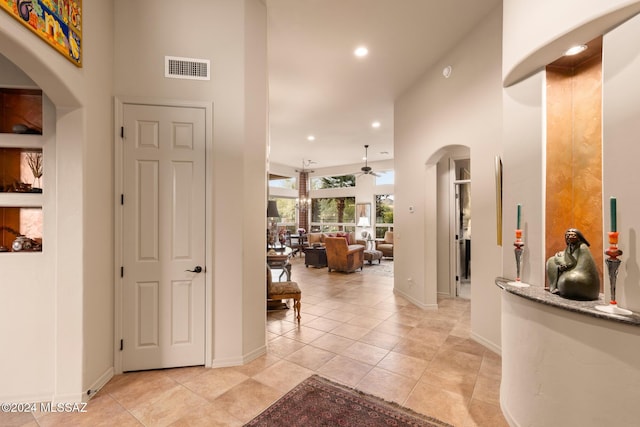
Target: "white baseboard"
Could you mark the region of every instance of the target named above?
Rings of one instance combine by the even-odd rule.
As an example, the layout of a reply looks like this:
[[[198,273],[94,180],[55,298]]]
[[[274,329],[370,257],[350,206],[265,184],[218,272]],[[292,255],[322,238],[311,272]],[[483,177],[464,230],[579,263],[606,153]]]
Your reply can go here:
[[[514,420],[509,411],[507,411],[503,405],[502,400],[501,398],[500,400],[500,407],[504,417],[510,427],[519,427],[519,424]]]
[[[243,364],[243,358],[244,357],[240,356],[239,357],[223,358],[213,359],[211,364],[211,368],[217,368],[228,367],[239,366]]]
[[[212,368],[230,367],[236,366],[240,366],[250,362],[263,355],[266,354],[267,349],[266,344],[249,353],[241,356],[235,357],[226,358],[218,359],[213,359],[211,365]]]
[[[413,304],[422,309],[428,310],[437,309],[439,305],[435,304],[425,304],[417,300],[411,296],[401,291],[394,288],[393,292],[398,295],[399,295],[408,300]]]
[[[115,372],[113,367],[109,367],[89,388],[83,395],[83,401],[85,402],[92,398],[97,392],[108,383],[111,378],[113,378]]]
[[[267,353],[267,349],[266,345],[264,345],[249,353],[243,357],[243,364],[246,364],[266,354]]]
[[[491,350],[496,354],[501,356],[501,347],[490,341],[489,341],[473,332],[471,332],[470,337],[475,341],[486,347]]]
[[[55,394],[51,402],[55,404],[60,403],[78,403],[83,402],[84,393],[81,392],[79,393],[56,394]]]

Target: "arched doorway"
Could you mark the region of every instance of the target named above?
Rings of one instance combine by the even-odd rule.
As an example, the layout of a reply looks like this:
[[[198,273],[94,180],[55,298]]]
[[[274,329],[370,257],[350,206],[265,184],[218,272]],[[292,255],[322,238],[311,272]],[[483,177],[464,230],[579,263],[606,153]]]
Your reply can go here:
[[[21,324],[20,330],[2,337],[14,350],[6,364],[12,368],[2,373],[5,396],[18,396],[27,401],[44,401],[48,395],[58,400],[79,401],[85,394],[87,364],[82,362],[92,358],[84,354],[88,327],[83,304],[87,298],[83,288],[83,261],[86,254],[83,238],[83,202],[85,118],[79,95],[82,85],[74,72],[66,68],[52,66],[59,61],[68,67],[65,58],[51,60],[48,46],[36,37],[23,37],[22,28],[7,15],[0,14],[0,49],[2,74],[0,86],[42,90],[43,127],[37,141],[18,139],[23,135],[11,135],[4,138],[6,145],[41,148],[45,183],[43,192],[20,204],[40,206],[43,212],[43,250],[37,254],[26,253],[21,257],[4,257],[0,262],[4,282],[15,285],[8,292],[13,310],[4,310],[0,315],[0,321],[6,324]],[[23,336],[47,336],[53,338],[25,343]],[[33,366],[46,366],[45,372],[33,370]]]
[[[453,240],[452,242],[454,255],[452,264],[452,279],[450,283],[454,285],[451,294],[459,298],[471,299],[471,177],[471,163],[469,158],[451,159],[452,172],[451,172],[454,208],[451,223]]]
[[[435,166],[436,170],[435,178],[436,182],[428,182],[427,185],[436,187],[436,221],[434,229],[426,229],[426,236],[436,236],[437,272],[437,293],[442,296],[470,298],[471,270],[471,162],[469,146],[453,145],[442,147],[430,157],[427,166]]]

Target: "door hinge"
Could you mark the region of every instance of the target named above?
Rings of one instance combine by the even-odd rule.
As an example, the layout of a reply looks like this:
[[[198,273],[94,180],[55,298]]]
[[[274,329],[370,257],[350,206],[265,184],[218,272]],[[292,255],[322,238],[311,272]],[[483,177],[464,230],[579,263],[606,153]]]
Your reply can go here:
[[[122,265],[120,269],[120,275],[122,279],[124,275],[124,268]]]
[[[124,128],[125,127],[121,126],[121,132],[120,134],[121,138],[125,139],[124,138]]]
[[[120,342],[120,351],[123,351],[124,346],[123,339],[121,339]]]
[[[120,200],[122,206],[124,203],[124,194],[121,194],[121,197]]]
[[[457,274],[455,277],[456,282],[459,281],[459,277]]]

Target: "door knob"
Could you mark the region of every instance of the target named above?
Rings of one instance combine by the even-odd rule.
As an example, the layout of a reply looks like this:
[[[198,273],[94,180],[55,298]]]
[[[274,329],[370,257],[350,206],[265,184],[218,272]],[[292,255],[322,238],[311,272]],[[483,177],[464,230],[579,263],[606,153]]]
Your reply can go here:
[[[202,272],[202,268],[201,266],[197,266],[192,270],[186,270],[184,271],[196,273],[200,273]]]

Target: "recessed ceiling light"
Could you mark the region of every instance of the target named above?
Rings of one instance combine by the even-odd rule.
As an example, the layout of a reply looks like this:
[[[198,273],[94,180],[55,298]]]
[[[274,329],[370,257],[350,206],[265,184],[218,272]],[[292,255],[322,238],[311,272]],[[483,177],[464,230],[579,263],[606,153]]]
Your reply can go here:
[[[374,128],[378,128],[382,125],[381,124],[379,121],[376,121],[372,122],[371,126]]]
[[[359,47],[354,50],[354,55],[357,57],[364,57],[368,55],[368,50],[366,47],[362,46]]]
[[[309,135],[307,138],[308,141],[313,141],[315,140],[315,136],[313,135]]]
[[[568,49],[564,52],[564,56],[571,56],[576,55],[586,50],[588,46],[584,45],[577,45]]]

